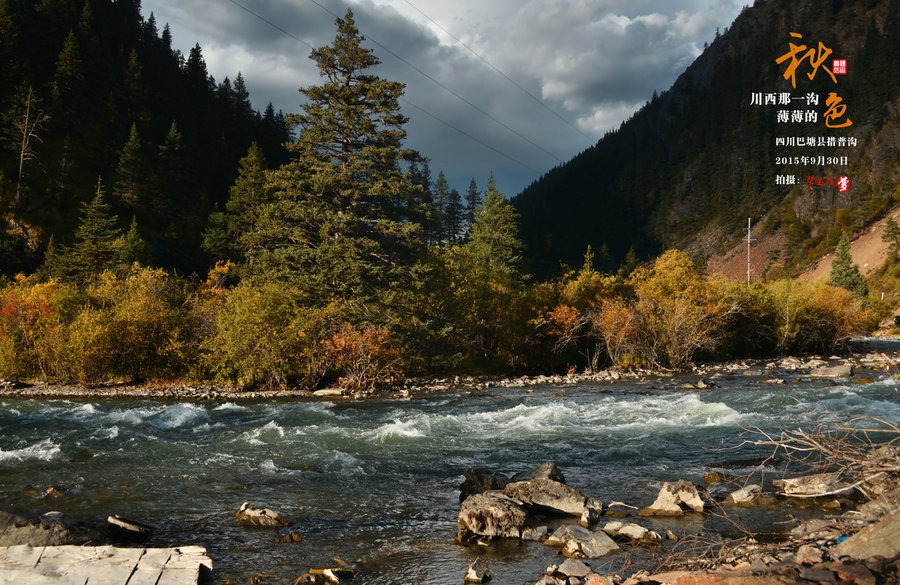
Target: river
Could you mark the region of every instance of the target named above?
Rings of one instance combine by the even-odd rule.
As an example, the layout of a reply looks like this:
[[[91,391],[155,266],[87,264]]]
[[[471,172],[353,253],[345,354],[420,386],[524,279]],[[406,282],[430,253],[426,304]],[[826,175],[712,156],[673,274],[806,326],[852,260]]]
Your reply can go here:
[[[765,456],[758,448],[733,449],[746,429],[779,430],[867,414],[900,423],[900,385],[890,372],[868,372],[871,382],[834,382],[789,376],[786,386],[764,385],[762,378],[722,377],[714,388],[700,392],[672,391],[672,380],[631,381],[562,387],[511,388],[429,395],[420,399],[341,402],[178,403],[131,401],[0,399],[0,508],[24,514],[60,510],[80,519],[97,519],[116,513],[157,527],[151,546],[204,545],[213,559],[218,583],[229,577],[242,584],[259,572],[282,577],[262,583],[289,583],[309,567],[333,566],[335,556],[357,565],[356,584],[459,584],[467,564],[480,555],[491,566],[496,584],[533,583],[548,564],[559,561],[554,551],[538,543],[505,543],[478,550],[453,544],[462,470],[472,465],[512,474],[552,459],[564,470],[568,483],[604,501],[616,500],[639,506],[650,504],[663,481],[685,478],[700,484],[711,463]],[[291,516],[304,539],[302,544],[272,545],[280,533],[236,527],[233,514],[245,500]],[[714,529],[707,518],[655,522],[654,527],[682,532]],[[593,563],[597,567],[617,572],[628,557],[622,553]],[[60,488],[64,495],[57,498],[30,496],[25,486]],[[737,466],[728,473],[750,472],[753,468]],[[765,468],[771,480],[779,471]]]

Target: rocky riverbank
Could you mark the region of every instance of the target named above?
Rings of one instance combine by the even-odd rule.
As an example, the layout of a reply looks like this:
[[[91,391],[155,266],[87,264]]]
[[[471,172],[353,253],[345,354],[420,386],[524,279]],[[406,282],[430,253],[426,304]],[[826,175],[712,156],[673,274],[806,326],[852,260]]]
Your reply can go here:
[[[489,548],[493,541],[505,539],[535,540],[558,549],[565,560],[550,565],[534,585],[784,585],[792,583],[831,585],[886,585],[900,582],[900,446],[890,444],[853,452],[854,457],[861,456],[854,471],[847,466],[836,472],[807,475],[772,482],[773,493],[765,494],[759,485],[745,485],[717,501],[708,490],[684,480],[663,485],[656,500],[636,514],[627,511],[632,507],[617,501],[604,504],[566,484],[562,472],[552,462],[511,478],[484,470],[467,469],[462,487],[457,542]],[[649,517],[675,518],[693,514],[728,514],[728,508],[817,503],[827,509],[839,511],[851,501],[844,513],[796,522],[796,526],[778,542],[760,543],[751,535],[730,542],[700,533],[677,535],[669,529],[663,535],[643,525]],[[642,569],[631,574],[611,574],[598,568],[605,557],[638,549],[658,549],[655,570]],[[483,583],[491,580],[490,568],[480,560],[469,567],[465,577],[466,583]],[[564,523],[552,531],[544,524],[553,516],[578,518],[577,524]],[[825,452],[834,445],[824,445],[822,454],[832,466],[842,462]],[[721,483],[724,478],[709,476],[710,483]],[[890,433],[897,434],[897,427],[887,424]]]
[[[312,391],[300,388],[277,390],[249,390],[241,388],[181,382],[150,382],[142,384],[110,383],[88,386],[17,382],[0,380],[0,397],[139,399],[196,401],[221,401],[287,399],[297,398],[314,399],[364,399],[376,396],[402,399],[440,392],[547,386],[567,387],[582,384],[610,384],[623,380],[653,381],[660,389],[683,390],[704,390],[716,386],[717,380],[739,377],[746,378],[748,384],[779,385],[815,378],[847,379],[858,382],[871,381],[872,372],[895,372],[900,370],[900,350],[889,351],[862,351],[840,356],[787,357],[775,359],[736,360],[731,362],[700,364],[687,372],[635,369],[611,369],[576,373],[503,377],[497,376],[460,376],[405,379],[393,387],[378,393],[353,392],[335,388]]]

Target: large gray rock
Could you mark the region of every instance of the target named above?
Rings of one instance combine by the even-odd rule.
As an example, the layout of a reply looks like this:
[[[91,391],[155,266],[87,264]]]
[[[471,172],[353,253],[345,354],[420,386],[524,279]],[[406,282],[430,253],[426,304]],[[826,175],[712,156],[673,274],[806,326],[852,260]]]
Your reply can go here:
[[[599,517],[603,505],[595,499],[565,484],[549,479],[535,479],[510,483],[504,488],[503,493],[524,503],[527,507],[539,512],[583,517],[586,524],[591,524]]]
[[[565,557],[591,559],[598,558],[615,551],[620,550],[619,546],[603,532],[595,532],[579,526],[567,525],[559,528],[545,541],[545,545],[560,547]]]
[[[483,469],[471,468],[467,468],[463,473],[465,479],[460,486],[460,504],[469,496],[480,493],[493,490],[501,490],[510,482],[509,478],[502,474],[496,474]]]
[[[831,554],[833,558],[847,557],[862,560],[877,556],[892,559],[900,555],[900,509],[885,516],[879,521],[863,529],[831,549]]]
[[[521,538],[527,519],[527,515],[520,502],[513,499],[496,490],[470,496],[461,505],[458,520],[457,541],[465,543],[482,537],[487,539],[500,538]]]
[[[98,533],[78,524],[74,519],[57,512],[50,512],[39,517],[28,517],[0,511],[0,546],[30,545],[35,547],[42,546],[81,545],[98,541]]]
[[[238,524],[245,527],[267,527],[271,528],[280,527],[285,527],[290,525],[290,521],[286,516],[267,508],[257,508],[246,501],[238,511],[235,517]]]
[[[550,479],[557,482],[565,484],[565,478],[559,467],[553,462],[545,462],[531,470],[518,473],[513,476],[511,481],[516,482],[538,479]]]
[[[480,559],[477,559],[468,566],[464,579],[464,583],[485,583],[491,581],[492,575],[490,571]]]
[[[674,483],[664,483],[655,501],[649,506],[640,511],[640,516],[653,516],[672,517],[681,516],[685,510],[691,510],[703,513],[705,505],[704,499],[695,485],[685,480],[680,480]]]

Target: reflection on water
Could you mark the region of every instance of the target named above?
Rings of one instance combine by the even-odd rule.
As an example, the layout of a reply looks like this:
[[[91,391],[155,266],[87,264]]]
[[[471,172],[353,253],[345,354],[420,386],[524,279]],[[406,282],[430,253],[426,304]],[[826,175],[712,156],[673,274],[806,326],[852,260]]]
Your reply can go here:
[[[478,551],[453,544],[461,470],[473,465],[510,473],[553,459],[563,468],[569,483],[605,501],[618,500],[642,507],[651,502],[663,481],[685,478],[699,483],[710,462],[763,455],[749,450],[731,451],[743,429],[757,427],[770,430],[809,425],[820,419],[869,414],[900,422],[900,397],[895,380],[883,377],[872,384],[836,384],[806,381],[781,387],[749,386],[746,379],[721,380],[718,388],[700,393],[673,393],[630,382],[560,389],[554,388],[437,396],[420,400],[359,403],[284,402],[205,404],[111,401],[6,400],[0,403],[0,508],[36,514],[55,509],[86,519],[119,513],[157,526],[151,546],[201,544],[211,552],[218,576],[245,582],[256,573],[278,574],[287,583],[311,566],[333,566],[335,557],[355,563],[360,571],[354,583],[460,583],[466,565],[478,555],[489,562],[498,583],[531,583],[555,558],[554,551],[536,543],[505,542]],[[272,545],[277,533],[236,527],[232,515],[245,500],[291,515],[305,541],[298,545]],[[732,524],[716,518],[696,516],[680,520],[654,521],[657,530],[735,532]],[[768,531],[783,513],[776,510],[763,513],[738,512]],[[25,491],[30,484],[43,493],[51,484],[65,491],[62,498],[44,499]],[[628,557],[614,555],[593,565],[617,572]],[[646,560],[654,551],[643,550],[634,557]],[[739,467],[727,472],[738,474],[752,469]]]

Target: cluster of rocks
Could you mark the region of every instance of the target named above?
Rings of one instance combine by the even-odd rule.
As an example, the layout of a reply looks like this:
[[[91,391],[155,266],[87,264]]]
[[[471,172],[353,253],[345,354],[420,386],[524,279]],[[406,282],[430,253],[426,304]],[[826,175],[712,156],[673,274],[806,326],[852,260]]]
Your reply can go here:
[[[786,542],[764,545],[750,539],[735,547],[710,548],[716,553],[675,560],[667,573],[638,572],[626,578],[594,572],[588,562],[631,546],[654,546],[679,539],[669,530],[664,536],[642,525],[621,519],[600,522],[610,511],[597,500],[567,485],[559,467],[548,462],[531,471],[511,478],[484,470],[467,469],[464,473],[456,539],[462,543],[485,544],[494,539],[536,540],[558,549],[566,561],[550,566],[535,585],[637,585],[642,583],[681,585],[777,585],[791,583],[866,585],[900,582],[900,487],[890,481],[866,484],[870,492],[881,496],[835,519],[806,521],[794,529]],[[771,501],[758,485],[746,485],[714,500],[707,490],[684,480],[663,484],[654,502],[639,511],[641,517],[677,517],[690,513],[707,513],[713,505],[754,506]],[[837,474],[826,473],[776,481],[777,495],[787,499],[834,495],[854,486],[843,483]],[[475,563],[466,574],[466,582],[481,583],[490,579],[490,571]],[[569,517],[573,521],[551,530],[540,523],[550,516]],[[720,474],[711,474],[710,482],[726,481]],[[887,448],[893,458],[897,451]]]

